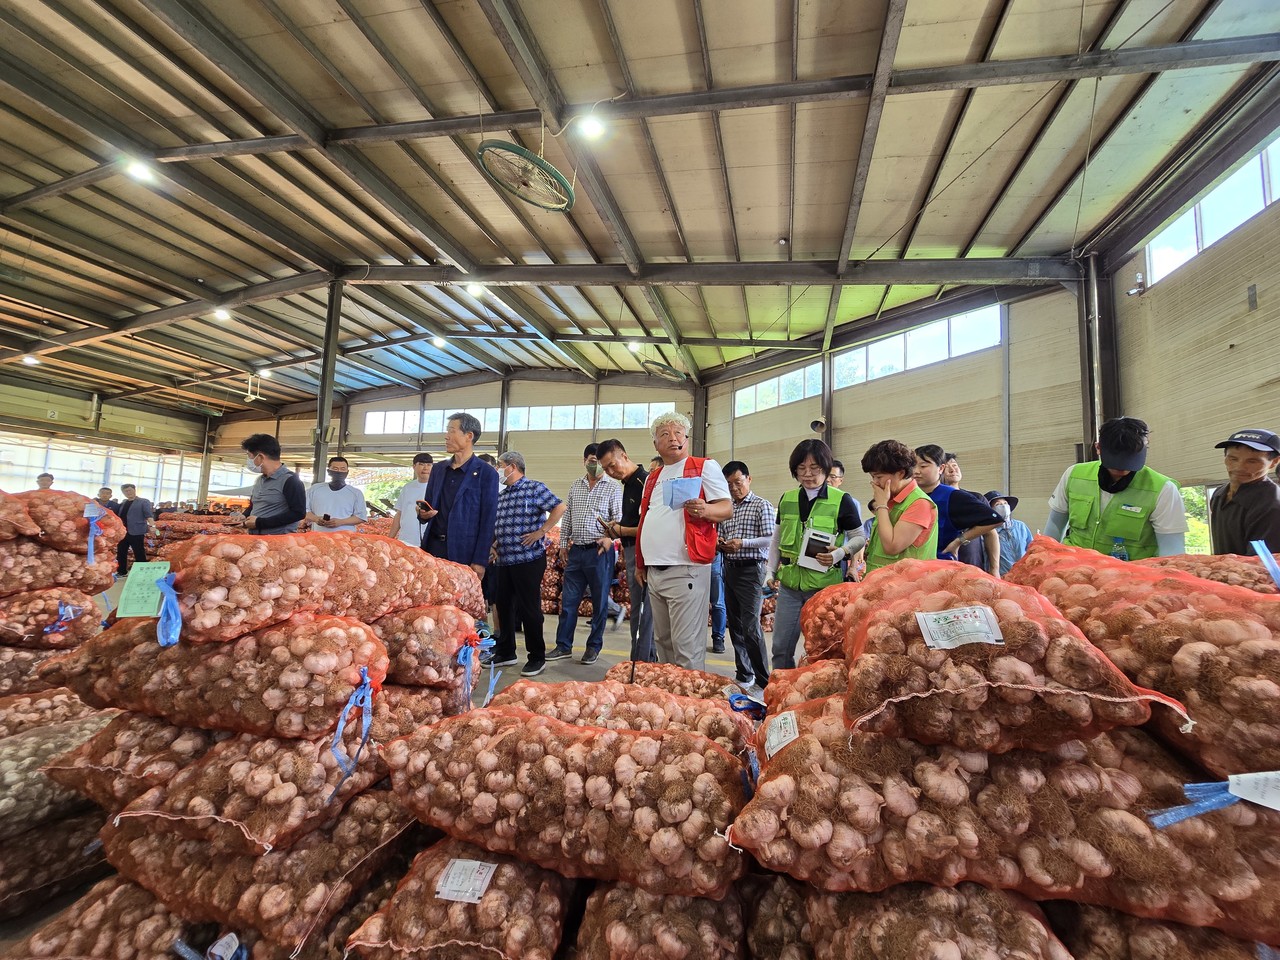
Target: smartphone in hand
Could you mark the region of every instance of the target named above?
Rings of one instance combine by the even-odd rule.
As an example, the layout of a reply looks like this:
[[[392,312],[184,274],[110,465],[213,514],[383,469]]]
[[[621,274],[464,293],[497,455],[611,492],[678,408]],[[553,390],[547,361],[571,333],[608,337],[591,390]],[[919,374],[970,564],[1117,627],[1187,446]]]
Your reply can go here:
[[[430,512],[433,508],[426,500],[416,500],[416,506],[419,511],[426,512]]]

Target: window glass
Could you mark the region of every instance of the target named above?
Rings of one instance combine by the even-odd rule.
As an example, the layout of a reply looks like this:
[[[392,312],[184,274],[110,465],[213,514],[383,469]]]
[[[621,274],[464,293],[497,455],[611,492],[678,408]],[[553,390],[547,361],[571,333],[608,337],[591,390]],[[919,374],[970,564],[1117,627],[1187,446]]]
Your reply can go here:
[[[868,380],[903,371],[904,367],[904,336],[899,334],[871,343],[867,345]]]
[[[1193,208],[1174,221],[1152,240],[1148,247],[1148,285],[1156,283],[1193,258],[1197,253],[1195,218],[1195,212]]]
[[[654,419],[661,414],[675,411],[675,403],[671,401],[655,402],[649,405],[649,423],[651,424]]]
[[[423,434],[429,434],[442,433],[444,430],[444,411],[438,409],[434,410],[427,410],[423,413],[420,425],[420,429]]]
[[[779,403],[784,404],[794,402],[804,398],[804,369],[799,369],[780,376],[778,389]]]
[[[906,332],[906,364],[909,369],[937,362],[948,358],[948,320],[941,320]]]
[[[601,404],[599,410],[599,429],[604,430],[614,430],[621,429],[623,425],[623,405],[615,402],[610,404]]]
[[[1280,139],[1267,148],[1266,155],[1269,178],[1269,201],[1274,203],[1280,196]]]
[[[995,305],[951,318],[951,356],[957,356],[1000,344],[1000,308]]]
[[[756,405],[755,386],[738,389],[735,394],[735,416],[739,417],[748,415],[754,413],[756,409]]]
[[[822,375],[823,377],[822,362],[811,364],[804,369],[805,386],[804,395],[807,398],[820,395],[822,392]]]
[[[650,422],[648,415],[648,403],[626,403],[624,407],[624,428],[647,428]]]
[[[1261,173],[1261,159],[1256,157],[1223,182],[1200,202],[1203,240],[1202,249],[1217,241],[1261,210],[1264,206]]]
[[[576,405],[575,423],[576,429],[585,429],[589,430],[593,428],[594,413],[595,407],[588,405]]]
[[[529,430],[546,430],[550,429],[551,416],[551,406],[535,406],[529,408]]]
[[[403,432],[403,427],[404,411],[385,411],[384,433],[389,434],[399,434]]]
[[[523,431],[528,429],[529,415],[529,407],[510,407],[507,413],[507,431]]]
[[[483,431],[490,434],[495,434],[500,430],[501,410],[498,406],[494,408],[485,408],[481,419]]]
[[[756,385],[757,392],[756,405],[757,412],[762,411],[778,406],[779,383],[778,378],[771,378]]]
[[[380,411],[376,412],[367,412],[365,415],[365,421],[364,432],[369,435],[383,434],[384,430],[384,413]]]
[[[420,420],[420,411],[416,409],[404,411],[403,429],[406,434],[417,434],[419,430]]]
[[[866,347],[859,347],[836,355],[833,360],[833,387],[837,389],[864,382],[867,378],[866,371]]]
[[[575,408],[572,406],[558,405],[552,408],[551,428],[554,430],[572,430],[574,427],[575,415]]]

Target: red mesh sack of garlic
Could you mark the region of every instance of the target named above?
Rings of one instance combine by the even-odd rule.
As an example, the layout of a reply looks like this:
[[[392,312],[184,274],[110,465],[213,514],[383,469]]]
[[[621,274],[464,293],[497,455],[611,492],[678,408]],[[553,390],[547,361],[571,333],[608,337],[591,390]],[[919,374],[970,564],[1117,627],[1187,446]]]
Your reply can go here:
[[[0,844],[0,920],[18,917],[63,893],[78,888],[111,872],[96,836],[104,823],[102,811],[95,811],[67,819],[41,825]]]
[[[221,526],[239,524],[242,516],[235,517],[221,514],[210,514],[191,512],[172,512],[166,511],[158,514],[156,518],[157,523],[170,521],[200,523],[206,525],[216,525]]]
[[[844,658],[845,620],[848,608],[858,597],[862,587],[861,583],[841,583],[821,589],[803,605],[800,615],[800,625],[806,656],[810,662],[833,658]]]
[[[844,693],[848,684],[848,666],[843,659],[824,659],[801,667],[774,670],[770,675],[768,684],[764,689],[764,700],[769,713],[776,713],[799,705],[806,702]]]
[[[1258,944],[1230,937],[1216,930],[1136,917],[1109,908],[1061,902],[1051,906],[1050,916],[1075,960],[1258,960],[1269,955]]]
[[[393,960],[407,956],[424,960],[553,960],[559,946],[574,883],[555,873],[454,839],[445,839],[419,854],[387,904],[371,917],[348,939],[348,950],[368,960]]]
[[[1015,957],[1030,960],[1072,960],[1072,956],[1052,932],[1039,908],[1017,894],[989,889],[972,883],[963,883],[949,890],[918,884],[901,885],[878,894],[826,893],[810,889],[804,892],[805,933],[817,957],[827,960],[858,960],[872,956],[884,960],[962,960],[973,957]]]
[[[554,684],[520,680],[497,694],[489,704],[493,707],[511,706],[578,726],[631,731],[680,730],[700,734],[735,755],[742,756],[755,731],[755,724],[742,713],[735,712],[726,700],[710,700],[679,696],[660,689],[606,680],[602,682],[567,682]]]
[[[137,797],[117,815],[117,823],[136,818],[153,832],[171,832],[188,838],[208,841],[213,852],[251,855],[289,849],[303,836],[334,821],[350,799],[387,775],[374,743],[362,744],[359,711],[354,711],[345,726],[339,747],[341,758],[331,749],[332,736],[317,740],[290,740],[242,735],[223,741],[164,783]]]
[[[395,683],[414,686],[459,687],[463,685],[465,671],[457,656],[467,639],[475,635],[475,619],[453,605],[434,606],[417,606],[393,612],[370,623],[371,627],[387,648],[390,659],[388,678]],[[473,650],[472,687],[479,680],[478,651]]]
[[[1151,700],[1179,709],[1168,697],[1136,687],[1038,592],[1003,582],[970,565],[944,561],[907,560],[868,575],[847,615],[846,657],[849,669],[846,720],[854,728],[931,743],[950,743],[962,748],[998,752],[1016,748],[1043,749],[1121,726],[1141,725],[1151,717]]]
[[[29,694],[50,690],[61,685],[46,681],[39,676],[39,671],[42,665],[59,655],[59,651],[51,650],[30,650],[6,647],[0,647],[0,694],[5,696]]]
[[[134,819],[108,824],[101,833],[108,860],[125,876],[154,893],[169,909],[194,921],[222,923],[234,929],[251,928],[280,946],[296,948],[335,917],[394,853],[397,839],[412,825],[412,819],[388,791],[368,791],[352,799],[333,827],[308,834],[289,850],[275,850],[261,856],[216,854],[206,842],[153,831],[150,824]]]
[[[23,502],[31,519],[40,530],[39,538],[42,545],[54,549],[83,555],[87,553],[90,522],[84,515],[85,505],[95,502],[89,498],[73,492],[46,490],[35,490],[12,495]],[[95,518],[101,533],[95,538],[95,556],[108,555],[113,561],[117,547],[125,533],[124,525],[114,513],[100,507],[101,512]]]
[[[74,904],[4,954],[5,960],[172,960],[174,943],[190,937],[197,926],[169,911],[148,891],[119,876],[113,876],[100,882]]]
[[[49,588],[11,595],[0,600],[0,645],[31,649],[68,649],[76,646],[102,631],[102,613],[93,599],[79,590],[64,588]]]
[[[0,541],[15,539],[19,537],[39,537],[41,528],[32,520],[24,500],[17,496],[0,491]]]
[[[415,604],[430,603],[438,604],[445,603],[452,604],[474,617],[483,618],[488,610],[484,598],[480,579],[470,566],[436,558],[436,574],[438,581],[437,591],[434,597],[411,597]]]
[[[1206,580],[1244,588],[1260,594],[1277,595],[1280,591],[1258,556],[1221,555],[1177,555],[1165,557],[1157,557],[1134,561],[1138,566],[1177,571]],[[1275,555],[1276,560],[1280,561],[1280,555]]]
[[[395,791],[422,821],[495,852],[513,855],[568,876],[627,881],[655,892],[720,898],[744,869],[744,859],[724,841],[723,832],[746,799],[743,763],[701,736],[680,731],[641,733],[583,728],[509,707],[474,711],[447,719],[387,745],[384,751]]]
[[[815,960],[813,949],[805,938],[805,886],[785,876],[771,874],[766,876],[748,875],[738,884],[746,906],[748,955],[754,958],[773,958],[777,960]]]
[[[90,565],[84,555],[57,550],[42,545],[33,540],[0,541],[0,597],[51,587],[74,588],[92,596],[107,589],[113,584],[116,563],[114,551],[97,551],[94,564]]]
[[[576,943],[576,960],[646,960],[650,958],[697,958],[701,960],[741,960],[745,929],[741,900],[733,890],[720,902],[678,895],[657,895],[623,884],[600,885],[588,899],[585,914]]]
[[[192,641],[225,641],[307,610],[372,622],[394,610],[425,604],[452,603],[475,615],[483,615],[484,606],[474,610],[461,601],[464,592],[456,584],[466,576],[454,570],[443,580],[438,574],[445,562],[390,538],[335,532],[263,537],[245,534],[192,538],[170,554],[183,618],[183,638]],[[474,572],[463,568],[478,585]]]
[[[0,740],[29,729],[75,719],[100,712],[98,708],[86,704],[70,690],[63,688],[54,688],[27,694],[17,694],[0,698]]]
[[[373,743],[382,744],[434,723],[445,717],[457,715],[471,708],[470,699],[460,702],[458,692],[432,688],[410,687],[386,684],[375,698],[370,738]]]
[[[657,688],[677,695],[705,699],[719,700],[726,696],[725,687],[738,691],[738,685],[723,675],[682,668],[673,664],[651,663],[639,661],[623,661],[609,668],[605,676],[606,680]]]
[[[110,714],[100,714],[28,730],[0,742],[0,841],[8,841],[37,826],[81,811],[88,804],[82,797],[49,779],[41,770],[45,762],[88,739],[110,720]]]
[[[1181,700],[1195,724],[1188,732],[1166,709],[1153,711],[1154,729],[1174,748],[1221,778],[1231,774],[1280,770],[1280,597],[1263,596],[1243,588],[1214,583],[1176,571],[1146,568],[1037,536],[1025,557],[1011,570],[1008,579],[1037,588],[1134,682]]]
[[[1068,899],[1111,906],[1138,915],[1218,928],[1235,935],[1276,943],[1280,932],[1280,813],[1242,803],[1156,831],[1146,819],[1148,812],[1185,803],[1181,785],[1201,779],[1139,730],[1121,728],[1087,742],[1073,741],[1046,752],[1016,751],[996,755],[867,734],[850,735],[831,720],[839,708],[829,708],[812,722],[798,710],[799,734],[768,759],[754,796],[729,830],[729,841],[750,850],[761,864],[830,891],[875,892],[905,881],[951,886],[964,880],[1020,892],[1035,899]]]
[[[391,517],[374,517],[363,522],[357,526],[356,532],[365,535],[370,535],[391,536],[391,531],[393,520]]]
[[[110,813],[117,813],[137,797],[168,781],[183,768],[199,759],[228,734],[178,726],[140,713],[124,712],[79,746],[48,761],[42,769],[50,779],[86,797]]]
[[[226,644],[158,646],[155,619],[124,619],[77,649],[60,655],[42,667],[42,678],[58,686],[70,687],[89,703],[102,706],[113,705],[169,720],[173,724],[289,738],[312,739],[334,730],[344,705],[361,684],[360,670],[364,667],[375,692],[385,677],[388,660],[385,648],[366,625],[345,618],[300,614],[289,620]]]

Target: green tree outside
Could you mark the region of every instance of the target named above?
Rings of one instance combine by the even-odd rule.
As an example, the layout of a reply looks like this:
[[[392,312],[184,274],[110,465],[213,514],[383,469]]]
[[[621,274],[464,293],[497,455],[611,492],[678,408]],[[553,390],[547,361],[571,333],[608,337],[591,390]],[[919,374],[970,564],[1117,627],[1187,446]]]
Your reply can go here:
[[[1189,527],[1185,540],[1187,553],[1207,555],[1211,553],[1211,545],[1208,520],[1208,492],[1205,486],[1185,486],[1180,489],[1185,508]]]

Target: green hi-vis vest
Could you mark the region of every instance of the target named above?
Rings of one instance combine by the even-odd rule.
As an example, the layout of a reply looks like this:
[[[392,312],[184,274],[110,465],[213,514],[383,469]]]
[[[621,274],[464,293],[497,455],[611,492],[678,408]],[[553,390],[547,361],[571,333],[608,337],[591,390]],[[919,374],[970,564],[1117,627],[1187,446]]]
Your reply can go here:
[[[826,498],[815,498],[807,521],[801,522],[799,511],[800,488],[794,488],[784,493],[779,503],[779,543],[780,557],[791,562],[780,565],[778,572],[779,583],[790,589],[807,592],[842,582],[842,572],[839,565],[834,565],[830,570],[823,572],[802,567],[797,563],[806,526],[836,536],[839,507],[844,495],[840,490],[828,487]]]
[[[890,554],[885,551],[880,537],[879,522],[873,525],[872,532],[865,553],[867,573],[903,559],[936,560],[937,554],[939,525],[935,517],[925,544],[917,546],[909,546],[902,553]],[[936,514],[937,508],[930,497],[917,486],[901,503],[889,505],[889,514],[891,522],[896,525],[899,519],[912,503],[922,500],[928,502]]]
[[[1098,483],[1100,460],[1077,465],[1071,471],[1066,486],[1069,508],[1069,531],[1062,542],[1070,545],[1092,549],[1107,556],[1112,553],[1116,538],[1122,539],[1130,560],[1146,559],[1158,555],[1156,534],[1150,519],[1158,500],[1160,492],[1172,480],[1144,466],[1136,472],[1127,489],[1112,495],[1105,511],[1102,507],[1102,491]]]

